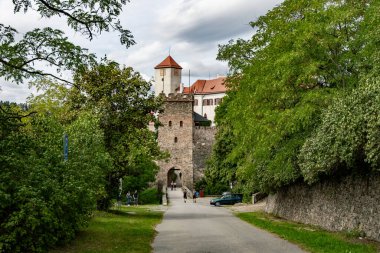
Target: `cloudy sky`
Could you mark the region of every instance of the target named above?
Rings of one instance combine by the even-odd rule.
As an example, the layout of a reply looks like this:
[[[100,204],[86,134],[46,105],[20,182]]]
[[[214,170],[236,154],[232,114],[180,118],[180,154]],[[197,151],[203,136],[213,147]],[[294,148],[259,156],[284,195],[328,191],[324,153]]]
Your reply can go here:
[[[34,28],[48,26],[64,30],[71,41],[89,50],[100,58],[107,54],[108,58],[131,67],[138,71],[148,80],[154,75],[154,67],[164,59],[169,53],[169,47],[171,55],[183,68],[183,74],[182,81],[185,85],[189,84],[188,73],[191,69],[191,83],[198,79],[207,79],[226,74],[228,70],[226,63],[217,61],[216,57],[219,44],[226,44],[230,39],[249,38],[253,32],[249,22],[264,14],[270,9],[282,2],[282,0],[235,0],[231,1],[207,0],[133,0],[125,6],[120,18],[123,26],[132,31],[137,44],[128,49],[120,45],[117,33],[104,33],[90,41],[80,34],[68,29],[64,21],[58,18],[46,19],[41,19],[37,13],[30,10],[26,14],[22,13],[13,14],[12,0],[0,0],[0,23],[13,26],[22,34]],[[28,89],[27,84],[17,85],[0,79],[0,100],[6,100],[20,102],[25,102],[28,95],[36,91]]]

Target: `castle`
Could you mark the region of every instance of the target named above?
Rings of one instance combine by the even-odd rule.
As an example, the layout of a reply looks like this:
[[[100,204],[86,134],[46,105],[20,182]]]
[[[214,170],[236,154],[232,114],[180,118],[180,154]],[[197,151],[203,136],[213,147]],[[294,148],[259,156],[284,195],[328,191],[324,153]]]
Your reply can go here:
[[[164,108],[164,112],[158,115],[159,120],[162,125],[158,129],[158,143],[161,149],[169,152],[170,156],[169,160],[157,161],[160,169],[157,175],[157,182],[159,186],[170,186],[170,182],[176,182],[177,187],[185,186],[192,190],[195,182],[199,181],[203,176],[206,165],[206,161],[210,155],[216,131],[214,124],[215,109],[225,94],[224,78],[220,77],[213,80],[198,80],[190,87],[183,87],[181,80],[182,67],[169,55],[167,58],[155,67],[155,83],[154,87],[156,96],[160,95],[165,97]],[[209,126],[204,126],[207,121]]]

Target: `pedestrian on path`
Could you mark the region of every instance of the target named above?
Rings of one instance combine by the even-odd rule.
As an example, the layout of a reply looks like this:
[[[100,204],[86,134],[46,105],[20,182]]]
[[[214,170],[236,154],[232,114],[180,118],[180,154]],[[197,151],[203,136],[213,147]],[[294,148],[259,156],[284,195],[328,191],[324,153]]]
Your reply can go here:
[[[194,191],[193,196],[193,203],[196,203],[197,194],[196,193],[198,192]]]
[[[130,206],[131,202],[131,199],[132,197],[129,190],[126,195],[126,201],[127,199],[126,203],[127,201],[127,206]]]
[[[186,203],[187,197],[187,192],[184,188],[183,193],[184,203]]]
[[[137,206],[138,206],[138,193],[136,189],[133,195],[134,205]]]

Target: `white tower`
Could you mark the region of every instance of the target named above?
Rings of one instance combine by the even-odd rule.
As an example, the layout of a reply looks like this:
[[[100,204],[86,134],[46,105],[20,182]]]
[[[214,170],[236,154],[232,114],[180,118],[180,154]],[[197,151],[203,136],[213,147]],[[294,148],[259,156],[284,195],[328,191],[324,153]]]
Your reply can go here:
[[[169,55],[168,57],[155,67],[155,81],[154,88],[156,97],[161,93],[163,93],[167,96],[170,93],[179,93],[181,88],[181,73],[182,67]]]

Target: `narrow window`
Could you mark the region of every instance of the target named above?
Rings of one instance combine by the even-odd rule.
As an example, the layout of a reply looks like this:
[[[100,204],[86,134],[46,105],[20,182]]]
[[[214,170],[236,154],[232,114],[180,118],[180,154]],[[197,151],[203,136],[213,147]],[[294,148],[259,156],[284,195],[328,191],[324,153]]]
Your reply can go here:
[[[194,101],[194,106],[198,106],[198,100],[196,98]]]
[[[207,114],[205,112],[204,117],[205,118],[207,119]]]
[[[174,143],[177,143],[178,142],[178,138],[176,136],[174,139]]]
[[[183,127],[183,121],[180,121],[180,127]]]
[[[205,98],[202,103],[203,106],[207,105],[207,100]]]
[[[165,71],[166,73],[165,69],[160,69],[160,76],[165,76]]]
[[[172,127],[172,121],[169,121],[169,127]]]

